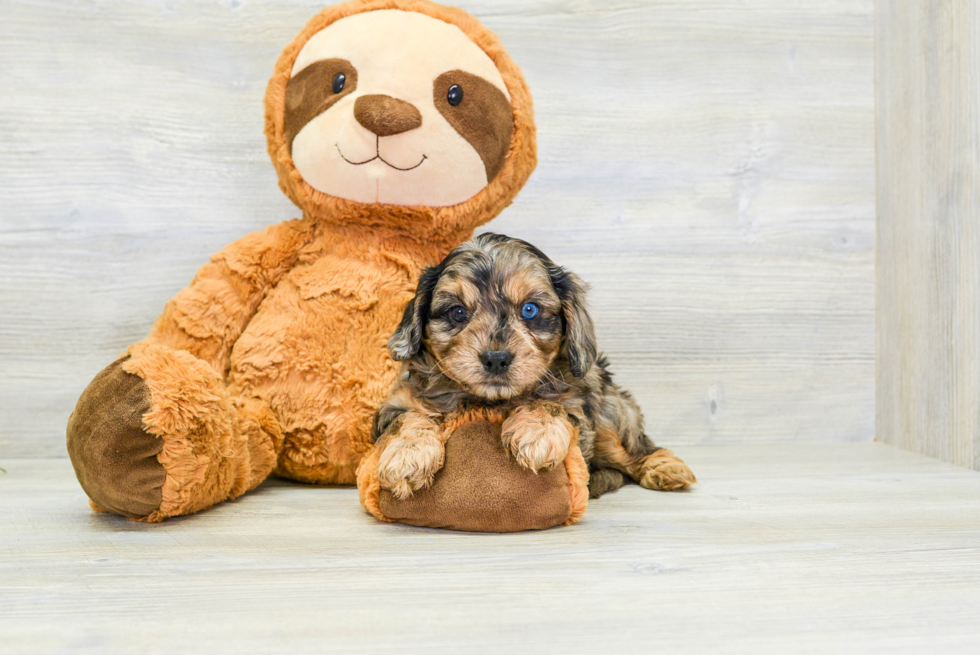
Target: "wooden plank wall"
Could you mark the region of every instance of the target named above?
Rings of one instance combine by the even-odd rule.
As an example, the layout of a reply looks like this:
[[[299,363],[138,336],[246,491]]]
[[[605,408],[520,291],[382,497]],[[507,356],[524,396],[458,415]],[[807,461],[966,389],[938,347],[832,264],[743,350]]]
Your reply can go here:
[[[878,438],[956,464],[980,469],[980,39],[980,6],[973,0],[949,0],[939,3],[922,0],[879,0],[876,20],[878,203]]]
[[[654,438],[666,444],[872,439],[874,430],[874,128],[872,0],[793,2],[782,0],[472,0],[459,2],[497,32],[525,71],[534,94],[540,138],[540,167],[516,203],[489,227],[531,240],[594,284],[592,302],[601,340],[622,382],[637,392]],[[276,55],[318,8],[316,2],[55,0],[6,0],[0,7],[0,456],[63,456],[64,421],[85,384],[131,342],[141,339],[168,298],[187,283],[208,255],[242,234],[297,215],[279,191],[264,149],[261,100]]]

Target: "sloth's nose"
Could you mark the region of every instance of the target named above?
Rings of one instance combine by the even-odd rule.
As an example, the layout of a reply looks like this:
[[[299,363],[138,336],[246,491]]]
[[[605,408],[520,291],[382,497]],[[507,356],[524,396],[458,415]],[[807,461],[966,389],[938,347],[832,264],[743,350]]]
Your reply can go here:
[[[488,351],[481,352],[480,359],[486,372],[497,375],[506,373],[513,360],[513,354],[506,351]]]
[[[354,107],[354,116],[363,127],[380,137],[400,134],[417,128],[422,125],[422,117],[418,109],[408,102],[385,95],[378,94],[362,96],[356,99]]]

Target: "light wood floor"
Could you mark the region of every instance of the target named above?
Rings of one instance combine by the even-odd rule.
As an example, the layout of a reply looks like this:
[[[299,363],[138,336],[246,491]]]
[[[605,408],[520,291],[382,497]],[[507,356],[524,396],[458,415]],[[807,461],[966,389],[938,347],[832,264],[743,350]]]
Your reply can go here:
[[[7,459],[0,474],[0,651],[126,653],[312,652],[699,653],[980,653],[980,475],[875,443],[811,446],[690,447],[680,450],[702,480],[690,493],[662,494],[629,487],[592,503],[581,525],[543,532],[505,535],[464,534],[380,524],[363,512],[352,489],[307,487],[278,480],[243,498],[195,516],[150,526],[90,512],[66,459]]]

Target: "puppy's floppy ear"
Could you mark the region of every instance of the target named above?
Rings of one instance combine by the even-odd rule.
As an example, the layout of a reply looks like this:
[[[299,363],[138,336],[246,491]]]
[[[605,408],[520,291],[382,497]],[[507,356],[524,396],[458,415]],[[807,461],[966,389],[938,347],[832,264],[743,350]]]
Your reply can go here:
[[[442,265],[428,268],[421,275],[415,296],[406,306],[401,323],[388,342],[388,349],[392,358],[397,361],[402,361],[410,359],[419,353],[430,308],[432,294],[443,269]]]
[[[571,372],[576,377],[581,378],[590,370],[597,360],[597,341],[592,320],[586,308],[585,296],[587,287],[578,276],[558,266],[551,265],[548,270],[552,283],[561,301],[565,332],[561,351],[568,359]]]

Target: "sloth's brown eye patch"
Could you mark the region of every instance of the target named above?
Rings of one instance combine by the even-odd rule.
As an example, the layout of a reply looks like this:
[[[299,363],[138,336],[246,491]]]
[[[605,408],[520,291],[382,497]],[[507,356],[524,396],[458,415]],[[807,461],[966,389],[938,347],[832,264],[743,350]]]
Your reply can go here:
[[[314,62],[292,77],[287,84],[285,98],[284,131],[285,138],[291,153],[293,141],[298,133],[312,120],[327,110],[343,97],[354,91],[357,85],[357,71],[349,61],[342,59],[326,59]]]
[[[488,182],[493,180],[503,165],[509,148],[513,129],[513,115],[510,103],[502,91],[483,78],[460,70],[454,70],[441,74],[434,82],[434,104],[441,114],[450,124],[479,154],[484,164]]]

